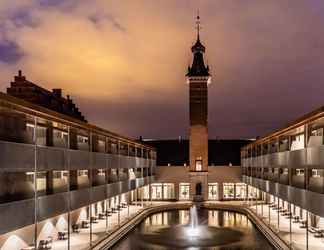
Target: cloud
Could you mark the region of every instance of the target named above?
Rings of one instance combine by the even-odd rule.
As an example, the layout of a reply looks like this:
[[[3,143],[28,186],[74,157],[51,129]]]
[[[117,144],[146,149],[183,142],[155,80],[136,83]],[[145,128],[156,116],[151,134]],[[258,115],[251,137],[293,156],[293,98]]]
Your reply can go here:
[[[246,0],[195,1],[151,1],[147,0],[125,1],[107,1],[103,0],[83,1],[68,0],[64,1],[11,1],[7,0],[0,3],[0,60],[1,90],[5,89],[18,69],[22,69],[27,78],[47,88],[61,87],[75,98],[90,121],[132,136],[168,137],[187,134],[188,118],[188,91],[184,77],[186,68],[191,59],[190,48],[195,38],[194,21],[196,11],[199,6],[202,20],[202,39],[207,48],[206,56],[213,75],[213,82],[209,90],[209,129],[211,136],[246,137],[262,134],[299,115],[321,105],[324,75],[323,70],[324,35],[322,31],[324,2],[313,0]]]

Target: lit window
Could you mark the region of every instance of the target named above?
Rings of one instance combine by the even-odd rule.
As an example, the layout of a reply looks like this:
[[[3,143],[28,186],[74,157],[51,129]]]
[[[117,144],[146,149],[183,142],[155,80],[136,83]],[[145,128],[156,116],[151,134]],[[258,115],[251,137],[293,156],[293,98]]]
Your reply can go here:
[[[296,175],[300,176],[303,175],[304,175],[304,169],[296,169]]]
[[[179,186],[180,191],[179,194],[179,199],[182,200],[189,200],[189,196],[190,184],[188,183],[180,183]]]
[[[320,177],[320,175],[318,169],[312,169],[312,177]]]
[[[218,183],[208,183],[208,199],[211,200],[217,200],[218,198]]]
[[[196,171],[202,171],[202,161],[203,160],[200,159],[196,160],[196,165],[195,163],[196,166],[195,167]]]

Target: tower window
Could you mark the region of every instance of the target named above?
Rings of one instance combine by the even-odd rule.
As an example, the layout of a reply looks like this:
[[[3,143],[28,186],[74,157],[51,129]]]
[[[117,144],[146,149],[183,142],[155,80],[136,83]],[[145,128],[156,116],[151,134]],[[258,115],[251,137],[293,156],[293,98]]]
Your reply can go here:
[[[195,170],[198,171],[202,171],[202,160],[201,159],[197,159],[195,163]]]

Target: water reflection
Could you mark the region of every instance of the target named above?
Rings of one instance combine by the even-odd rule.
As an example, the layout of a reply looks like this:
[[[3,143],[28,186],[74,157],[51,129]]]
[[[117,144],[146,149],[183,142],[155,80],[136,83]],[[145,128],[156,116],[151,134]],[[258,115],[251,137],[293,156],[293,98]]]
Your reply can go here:
[[[192,236],[187,233],[190,228],[189,210],[176,210],[158,213],[147,217],[141,224],[116,246],[112,249],[124,250],[132,249],[155,250],[180,249],[193,250],[198,250],[202,249],[211,250],[246,250],[250,249],[257,250],[268,250],[273,249],[267,241],[256,229],[246,216],[238,213],[223,211],[202,209],[198,209],[198,225],[199,231],[197,235]]]

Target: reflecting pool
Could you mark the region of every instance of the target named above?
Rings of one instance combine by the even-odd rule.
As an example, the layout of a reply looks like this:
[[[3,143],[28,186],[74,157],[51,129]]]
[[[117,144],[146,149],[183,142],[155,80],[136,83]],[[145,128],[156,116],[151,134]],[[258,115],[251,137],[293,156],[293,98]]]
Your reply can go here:
[[[175,249],[198,250],[202,249],[211,250],[272,250],[273,248],[264,237],[249,220],[245,215],[227,211],[211,210],[200,208],[195,211],[191,210],[174,210],[154,214],[148,217],[113,248],[115,250],[141,249],[146,250],[164,250]],[[193,222],[191,218],[193,213],[197,215]]]

